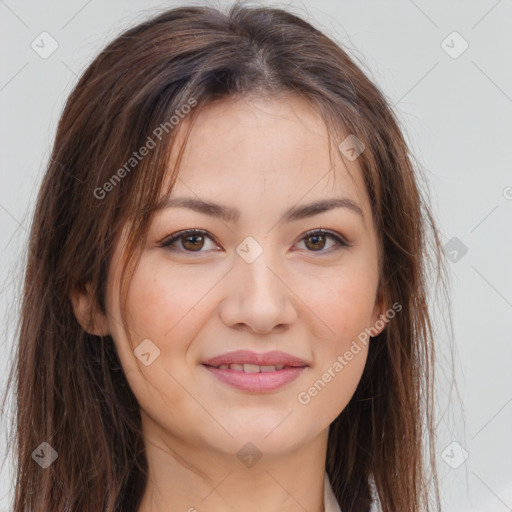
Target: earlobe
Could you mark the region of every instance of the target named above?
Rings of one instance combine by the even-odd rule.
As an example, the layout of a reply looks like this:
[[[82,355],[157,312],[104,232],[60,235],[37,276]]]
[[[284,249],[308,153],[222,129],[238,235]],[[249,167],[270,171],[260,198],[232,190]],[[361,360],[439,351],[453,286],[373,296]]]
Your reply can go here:
[[[72,293],[70,297],[76,319],[85,331],[96,336],[105,336],[110,334],[106,315],[98,310],[96,303],[91,292],[89,282],[85,286],[85,291],[76,291]]]

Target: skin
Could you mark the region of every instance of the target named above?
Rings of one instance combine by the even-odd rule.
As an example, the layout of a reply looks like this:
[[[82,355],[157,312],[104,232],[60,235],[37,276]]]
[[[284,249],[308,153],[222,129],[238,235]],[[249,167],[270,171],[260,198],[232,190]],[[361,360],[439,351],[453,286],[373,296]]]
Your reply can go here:
[[[357,162],[343,161],[335,148],[335,168],[330,170],[327,130],[320,115],[303,98],[295,97],[234,99],[206,107],[200,114],[191,133],[172,195],[198,198],[241,210],[237,224],[184,208],[166,208],[158,212],[150,228],[146,245],[129,290],[127,306],[130,332],[124,331],[120,319],[119,269],[123,251],[123,237],[115,250],[107,285],[107,316],[97,315],[95,324],[87,330],[113,336],[127,379],[140,405],[149,467],[149,482],[139,512],[188,511],[304,511],[324,512],[323,487],[329,425],[347,405],[360,380],[367,357],[367,345],[306,405],[298,402],[297,394],[308,389],[338,359],[364,329],[373,326],[385,309],[377,302],[378,268],[377,240],[368,197]],[[294,381],[275,391],[259,393],[241,391],[218,381],[201,363],[212,357],[238,348],[256,351],[282,350],[305,360],[309,365]],[[362,215],[348,208],[337,208],[290,223],[277,223],[286,209],[321,199],[347,197],[359,205]],[[263,247],[263,254],[249,264],[235,252],[238,245],[250,235]],[[185,237],[174,243],[175,251],[161,246],[175,232],[193,228],[205,230],[210,235],[187,245]],[[140,363],[133,350],[146,338],[159,348],[160,354],[148,367]],[[250,441],[263,456],[253,467],[246,467],[235,454]],[[307,231],[322,228],[337,232],[350,243],[350,247],[339,246],[329,235],[321,240],[303,237]],[[75,312],[82,322],[91,303],[86,294],[75,299]]]

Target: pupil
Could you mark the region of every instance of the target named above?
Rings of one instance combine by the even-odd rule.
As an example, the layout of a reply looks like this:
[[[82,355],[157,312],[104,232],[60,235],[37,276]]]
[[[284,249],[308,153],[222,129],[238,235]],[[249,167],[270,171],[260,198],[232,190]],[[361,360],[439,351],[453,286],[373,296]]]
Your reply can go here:
[[[314,243],[313,241],[313,245],[317,245],[319,243],[318,240],[319,239],[323,239],[325,238],[324,235],[311,235],[309,238],[309,240],[316,240]],[[322,248],[321,246],[320,248]],[[321,245],[321,242],[320,243]]]
[[[202,243],[200,246],[196,245],[193,245],[197,243],[197,239],[202,239],[202,235],[190,235],[186,237],[185,236],[185,240],[183,244],[184,247],[187,248],[186,243],[187,245],[191,239],[192,241],[192,246],[190,247],[192,250],[196,250],[202,248]]]

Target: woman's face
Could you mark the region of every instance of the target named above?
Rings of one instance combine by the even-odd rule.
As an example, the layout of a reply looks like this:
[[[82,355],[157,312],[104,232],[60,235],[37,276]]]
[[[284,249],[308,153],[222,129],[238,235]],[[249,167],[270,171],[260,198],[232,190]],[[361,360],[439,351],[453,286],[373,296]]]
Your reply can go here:
[[[211,450],[232,455],[250,441],[262,453],[283,453],[326,433],[329,425],[345,407],[355,391],[365,366],[367,346],[359,343],[359,351],[351,350],[362,331],[374,325],[383,311],[376,303],[378,276],[377,242],[368,199],[356,158],[346,166],[335,148],[335,168],[331,169],[326,128],[319,114],[298,96],[276,99],[229,100],[203,109],[194,126],[182,160],[179,177],[168,201],[157,213],[148,233],[148,240],[130,286],[126,307],[130,333],[121,328],[119,278],[122,243],[117,246],[109,275],[106,319],[128,380],[141,408],[144,428],[177,445]],[[215,369],[205,363],[214,364],[248,364]],[[307,206],[326,201],[339,201],[326,206]],[[250,351],[237,359],[229,352]],[[201,230],[200,234],[185,233],[191,229]],[[314,233],[322,228],[330,234]]]

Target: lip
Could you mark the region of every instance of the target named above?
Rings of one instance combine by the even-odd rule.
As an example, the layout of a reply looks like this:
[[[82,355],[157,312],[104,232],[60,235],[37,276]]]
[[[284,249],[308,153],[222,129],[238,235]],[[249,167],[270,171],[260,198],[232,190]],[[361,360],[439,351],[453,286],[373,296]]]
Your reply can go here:
[[[244,364],[242,363],[254,364],[262,366],[269,365],[282,365],[290,367],[303,367],[310,366],[303,360],[290,354],[280,351],[272,351],[261,353],[245,350],[239,350],[226,353],[209,359],[202,364],[209,366],[218,366],[222,364]]]
[[[209,372],[222,382],[244,391],[257,392],[273,391],[296,379],[309,365],[301,359],[281,351],[272,351],[264,353],[258,353],[244,350],[240,350],[223,354],[207,360],[203,365]],[[283,369],[267,372],[248,373],[242,370],[222,369],[214,367],[224,364],[243,364],[243,363],[266,366],[284,365]]]
[[[248,373],[242,370],[221,369],[210,366],[204,365],[206,369],[221,381],[243,391],[258,392],[273,391],[296,379],[307,367],[288,367],[270,372]]]

